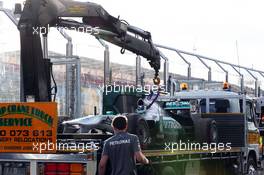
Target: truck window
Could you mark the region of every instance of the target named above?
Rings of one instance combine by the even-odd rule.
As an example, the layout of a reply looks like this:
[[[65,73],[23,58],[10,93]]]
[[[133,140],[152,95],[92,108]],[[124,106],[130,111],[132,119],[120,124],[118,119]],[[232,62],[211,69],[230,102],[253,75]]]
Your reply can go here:
[[[240,102],[238,101],[241,101],[237,98],[233,98],[235,99],[229,99],[230,107],[229,111],[230,110],[229,112],[232,113],[241,113],[240,110]]]
[[[248,121],[253,122],[254,122],[254,118],[252,108],[252,103],[248,102],[246,104],[246,116],[248,120]]]
[[[229,100],[225,99],[210,99],[209,110],[210,113],[225,113],[230,112],[230,105]],[[206,113],[206,99],[202,99],[200,102],[201,109],[201,113]]]

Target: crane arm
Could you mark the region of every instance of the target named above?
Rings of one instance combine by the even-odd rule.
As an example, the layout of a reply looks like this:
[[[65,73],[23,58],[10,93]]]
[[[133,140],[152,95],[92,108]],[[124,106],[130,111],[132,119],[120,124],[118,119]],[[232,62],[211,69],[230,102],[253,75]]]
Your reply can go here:
[[[157,80],[160,67],[160,54],[152,42],[151,33],[130,25],[124,21],[121,20],[110,15],[104,8],[97,4],[89,2],[81,2],[70,0],[26,0],[18,26],[20,32],[21,44],[21,58],[22,78],[21,82],[24,89],[23,93],[24,97],[31,94],[34,95],[37,101],[50,101],[49,83],[50,75],[49,69],[50,63],[46,60],[43,57],[40,35],[43,34],[43,31],[36,32],[36,28],[40,30],[46,27],[46,33],[43,35],[48,35],[48,27],[67,27],[70,29],[76,27],[94,27],[99,28],[97,32],[92,34],[97,37],[107,41],[122,48],[121,53],[126,49],[138,55],[145,57],[148,61],[150,65],[155,71],[155,75],[154,80]],[[81,18],[83,22],[79,22],[72,20],[74,18]]]

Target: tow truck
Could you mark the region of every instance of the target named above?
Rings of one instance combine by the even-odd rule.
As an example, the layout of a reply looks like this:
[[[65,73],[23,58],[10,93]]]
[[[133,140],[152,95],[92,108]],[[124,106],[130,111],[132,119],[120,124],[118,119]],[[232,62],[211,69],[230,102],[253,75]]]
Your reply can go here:
[[[68,143],[85,142],[89,143],[103,140],[111,135],[110,123],[113,116],[120,113],[126,113],[134,125],[130,126],[130,132],[137,134],[140,138],[145,153],[152,161],[151,167],[138,165],[139,174],[160,174],[164,175],[177,174],[199,174],[205,171],[203,167],[208,168],[212,174],[226,174],[226,171],[235,172],[239,174],[255,174],[262,157],[259,130],[253,122],[255,116],[252,111],[251,101],[244,95],[221,91],[187,91],[175,93],[171,96],[162,96],[158,93],[144,98],[133,95],[119,94],[120,100],[115,101],[121,108],[111,108],[113,101],[105,105],[105,116],[92,116],[64,122],[65,132],[57,135],[57,141]],[[154,83],[159,84],[158,72],[160,65],[160,57],[159,52],[152,43],[150,33],[129,25],[117,18],[112,17],[99,5],[92,3],[84,3],[67,0],[36,0],[32,1],[27,0],[21,15],[18,27],[20,31],[21,41],[21,59],[22,79],[21,100],[25,106],[32,105],[29,100],[37,102],[52,102],[52,90],[50,81],[51,71],[50,61],[42,51],[39,32],[37,35],[33,30],[41,27],[56,26],[72,27],[76,28],[90,26],[99,28],[91,34],[122,47],[122,53],[127,49],[148,59],[155,71]],[[90,152],[80,153],[80,149],[75,152],[71,150],[67,153],[63,152],[57,152],[40,154],[32,153],[14,153],[10,152],[0,153],[1,170],[2,174],[67,174],[96,174],[97,162],[100,157],[100,150],[96,150],[98,144],[93,144]],[[208,144],[212,146],[206,149],[198,148],[181,150],[175,146],[181,142],[183,143]],[[83,18],[83,23],[67,19],[64,17],[79,17]],[[219,149],[215,149],[215,144],[225,144]],[[127,33],[132,33],[142,38],[135,37]],[[45,32],[43,38],[48,37]],[[219,164],[212,164],[218,160]],[[137,123],[139,127],[134,127]],[[83,123],[88,120],[87,124]],[[95,121],[90,119],[100,120]]]

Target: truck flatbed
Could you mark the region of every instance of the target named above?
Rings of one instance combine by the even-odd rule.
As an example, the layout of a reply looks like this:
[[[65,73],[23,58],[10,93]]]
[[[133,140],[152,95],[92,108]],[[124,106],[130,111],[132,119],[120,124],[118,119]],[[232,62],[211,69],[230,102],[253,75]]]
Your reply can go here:
[[[157,150],[145,150],[143,151],[146,156],[151,159],[153,164],[157,164],[161,162],[171,162],[190,161],[209,160],[214,160],[238,158],[242,153],[243,148],[233,148],[230,150],[216,151],[215,153],[211,153],[208,149],[208,151],[202,150],[182,151],[177,151],[171,152],[173,151]]]

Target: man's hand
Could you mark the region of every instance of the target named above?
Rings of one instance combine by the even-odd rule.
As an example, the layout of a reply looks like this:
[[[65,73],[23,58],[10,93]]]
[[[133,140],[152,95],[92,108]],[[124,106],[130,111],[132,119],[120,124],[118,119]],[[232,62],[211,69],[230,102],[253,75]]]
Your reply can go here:
[[[149,164],[150,162],[147,158],[145,159],[146,163],[144,164]]]

